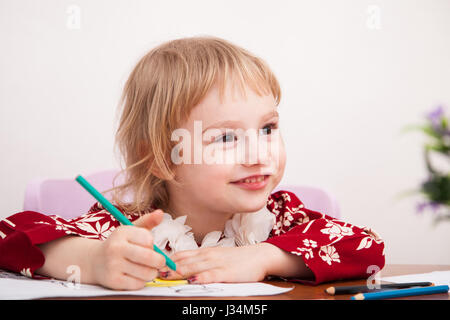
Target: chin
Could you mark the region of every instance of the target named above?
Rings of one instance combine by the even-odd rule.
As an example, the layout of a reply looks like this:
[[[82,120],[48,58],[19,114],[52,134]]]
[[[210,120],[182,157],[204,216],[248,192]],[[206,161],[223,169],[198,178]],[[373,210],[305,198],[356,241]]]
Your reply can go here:
[[[244,198],[241,206],[237,206],[238,212],[235,213],[243,213],[256,212],[260,210],[267,205],[268,200],[266,196],[262,197],[259,198],[261,199],[247,199],[246,203]]]

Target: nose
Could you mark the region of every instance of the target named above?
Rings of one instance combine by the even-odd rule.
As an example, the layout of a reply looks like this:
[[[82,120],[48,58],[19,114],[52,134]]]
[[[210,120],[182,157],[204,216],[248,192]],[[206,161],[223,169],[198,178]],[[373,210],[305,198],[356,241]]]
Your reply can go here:
[[[241,149],[243,154],[242,155],[243,161],[239,162],[245,166],[252,166],[258,164],[266,165],[270,164],[271,158],[272,158],[270,144],[268,140],[264,137],[257,135],[255,136],[246,136],[244,140],[245,142]]]

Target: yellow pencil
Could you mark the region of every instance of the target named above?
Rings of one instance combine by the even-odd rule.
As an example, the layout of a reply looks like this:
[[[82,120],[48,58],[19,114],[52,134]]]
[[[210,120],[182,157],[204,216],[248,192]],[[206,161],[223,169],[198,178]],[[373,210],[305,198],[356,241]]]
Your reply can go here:
[[[188,284],[188,281],[186,280],[165,280],[157,278],[156,278],[149,282],[147,282],[145,286],[152,287],[168,287],[173,286],[184,285]]]

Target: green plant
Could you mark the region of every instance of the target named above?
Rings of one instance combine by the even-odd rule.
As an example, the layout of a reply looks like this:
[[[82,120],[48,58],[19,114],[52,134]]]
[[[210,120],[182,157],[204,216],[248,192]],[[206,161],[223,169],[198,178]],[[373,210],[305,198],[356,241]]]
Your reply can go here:
[[[429,141],[424,146],[424,157],[425,163],[428,173],[428,177],[420,186],[418,191],[426,200],[417,204],[417,210],[419,213],[426,209],[432,209],[433,212],[440,212],[436,217],[437,221],[446,220],[450,220],[450,173],[448,169],[450,162],[450,136],[449,121],[442,106],[438,106],[435,110],[427,114],[426,123],[419,125],[406,126],[405,131],[418,130],[422,132],[427,136]],[[447,169],[437,169],[433,163],[432,156],[434,152],[444,158],[447,165]]]

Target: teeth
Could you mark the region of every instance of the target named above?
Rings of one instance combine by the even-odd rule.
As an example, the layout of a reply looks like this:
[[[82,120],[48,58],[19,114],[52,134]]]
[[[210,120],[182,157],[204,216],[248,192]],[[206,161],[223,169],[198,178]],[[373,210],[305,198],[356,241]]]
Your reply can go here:
[[[254,178],[241,180],[241,182],[250,183],[260,182],[264,180],[264,176],[259,176],[258,178]]]

